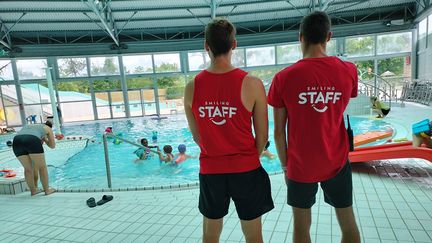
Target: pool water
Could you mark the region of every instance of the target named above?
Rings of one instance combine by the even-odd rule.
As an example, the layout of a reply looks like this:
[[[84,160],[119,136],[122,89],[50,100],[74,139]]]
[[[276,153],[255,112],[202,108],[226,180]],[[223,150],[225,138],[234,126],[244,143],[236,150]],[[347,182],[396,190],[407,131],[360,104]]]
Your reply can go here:
[[[78,134],[82,134],[93,137],[85,149],[72,156],[67,156],[60,154],[53,156],[47,154],[47,164],[56,166],[49,166],[50,183],[53,187],[65,189],[94,189],[107,188],[106,171],[102,141],[102,134],[106,127],[111,126],[115,133],[122,133],[123,138],[137,142],[141,138],[147,138],[151,146],[152,131],[158,131],[158,140],[157,144],[161,147],[168,144],[173,147],[173,154],[178,153],[177,146],[184,143],[187,147],[187,154],[199,157],[199,147],[192,141],[192,136],[188,129],[186,120],[184,115],[177,115],[161,120],[156,120],[140,118],[125,120],[92,122],[80,125],[67,125],[64,130],[65,135],[72,136]],[[160,163],[156,156],[148,160],[136,161],[135,147],[126,143],[116,145],[109,139],[108,146],[113,188],[155,187],[193,183],[198,181],[199,159],[189,159],[177,166],[168,164]],[[352,117],[350,120],[355,134],[359,134],[374,130],[386,130],[390,125],[384,121]],[[266,171],[271,173],[280,171],[279,159],[261,158],[262,164]],[[268,151],[277,154],[273,140],[273,121],[269,122],[269,135],[271,143]]]

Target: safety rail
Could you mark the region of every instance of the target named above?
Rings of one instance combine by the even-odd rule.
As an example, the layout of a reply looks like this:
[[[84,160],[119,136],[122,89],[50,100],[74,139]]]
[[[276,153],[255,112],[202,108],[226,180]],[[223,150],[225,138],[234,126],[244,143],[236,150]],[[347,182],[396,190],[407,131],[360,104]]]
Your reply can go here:
[[[406,82],[403,87],[402,91],[401,100],[404,101],[409,101],[418,103],[426,105],[430,105],[432,101],[432,80],[414,80],[411,82]]]
[[[373,88],[369,94],[368,92],[368,96],[375,96],[382,100],[383,101],[389,102],[389,106],[391,106],[392,100],[397,97],[396,96],[396,90],[394,85],[393,85],[388,81],[379,75],[375,73],[366,71],[358,70],[359,74],[360,83],[361,83],[369,87],[369,88]],[[371,83],[366,81],[363,77],[366,74],[371,75],[375,78],[377,79],[377,85]]]
[[[365,95],[369,97],[376,96],[385,101],[388,101],[389,105],[391,108],[392,100],[389,94],[385,90],[375,86],[375,85],[359,80],[358,92]]]
[[[108,149],[108,145],[107,138],[109,137],[114,138],[132,145],[137,146],[135,147],[146,149],[151,152],[154,153],[158,154],[158,152],[150,149],[146,147],[136,143],[123,138],[112,133],[106,133],[104,134],[103,135],[103,143],[105,160],[107,176],[107,180],[108,186],[111,190],[112,186],[111,177],[110,165]]]

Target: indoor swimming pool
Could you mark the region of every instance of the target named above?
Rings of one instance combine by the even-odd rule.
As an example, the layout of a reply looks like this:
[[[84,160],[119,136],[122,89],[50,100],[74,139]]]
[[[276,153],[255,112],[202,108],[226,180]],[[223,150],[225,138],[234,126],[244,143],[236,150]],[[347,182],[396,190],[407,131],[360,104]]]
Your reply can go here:
[[[185,144],[187,148],[187,154],[199,157],[199,147],[192,141],[192,136],[188,129],[185,116],[177,115],[160,120],[138,118],[129,120],[105,121],[83,124],[67,125],[64,129],[65,135],[78,139],[80,134],[91,137],[86,146],[78,148],[72,144],[70,149],[66,143],[59,149],[51,150],[46,148],[47,163],[49,166],[50,184],[54,187],[61,189],[95,189],[108,188],[107,182],[102,135],[106,127],[113,127],[114,133],[121,133],[123,138],[136,142],[141,138],[147,138],[152,146],[151,136],[154,131],[158,132],[157,146],[172,145],[174,154],[178,152],[177,148],[179,144]],[[136,162],[135,146],[126,143],[114,144],[112,140],[108,140],[108,146],[113,188],[135,188],[167,186],[171,185],[176,186],[196,183],[198,179],[199,163],[198,158],[188,159],[179,165],[161,164],[155,155],[150,159]],[[352,117],[351,122],[355,134],[359,134],[374,130],[385,130],[391,125],[383,121],[364,118]],[[262,158],[262,164],[268,173],[280,172],[280,167],[278,159],[272,159]],[[271,141],[269,149],[272,153],[277,154],[273,141],[273,123],[270,122],[269,136]],[[75,151],[67,153],[68,149]]]

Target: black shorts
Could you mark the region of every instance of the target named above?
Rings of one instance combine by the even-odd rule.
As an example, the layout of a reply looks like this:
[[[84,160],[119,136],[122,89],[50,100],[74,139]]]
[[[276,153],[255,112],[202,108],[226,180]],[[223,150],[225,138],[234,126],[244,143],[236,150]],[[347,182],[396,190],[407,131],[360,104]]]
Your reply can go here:
[[[324,201],[335,208],[344,208],[352,206],[352,175],[351,166],[348,160],[346,164],[336,176],[325,181],[320,182],[320,185],[324,193]],[[287,202],[289,206],[307,209],[312,207],[316,201],[316,194],[318,190],[318,182],[312,183],[302,183],[287,179]]]
[[[37,154],[44,153],[44,150],[42,144],[41,139],[36,136],[32,135],[18,135],[14,137],[13,142],[12,148],[15,155],[17,157],[24,155],[33,154]]]
[[[389,109],[381,109],[382,112],[384,116],[388,115],[390,111],[390,107]]]
[[[266,171],[261,167],[252,171],[241,173],[219,174],[199,174],[200,185],[199,208],[200,212],[206,217],[212,219],[219,219],[224,217],[228,212],[230,201],[230,197],[234,201],[238,216],[242,220],[253,220],[268,212],[274,208],[271,192],[270,180]]]

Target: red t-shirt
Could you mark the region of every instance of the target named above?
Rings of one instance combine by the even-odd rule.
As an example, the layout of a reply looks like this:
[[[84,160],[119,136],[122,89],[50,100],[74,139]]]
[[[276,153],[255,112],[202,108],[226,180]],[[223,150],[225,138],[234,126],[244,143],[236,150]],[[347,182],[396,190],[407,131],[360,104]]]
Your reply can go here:
[[[285,107],[287,112],[288,134],[287,163],[287,177],[295,181],[309,183],[323,181],[331,178],[337,174],[347,161],[349,149],[348,137],[343,118],[343,113],[351,97],[357,97],[358,81],[357,70],[354,64],[343,61],[336,57],[325,57],[321,58],[309,58],[303,59],[276,74],[268,94],[268,103],[275,108],[281,108]]]
[[[248,73],[240,69],[233,69],[235,70],[220,74],[211,73],[205,70],[201,72],[195,77],[192,109],[200,137],[200,174],[207,174],[236,173],[251,171],[258,168],[260,165],[259,157],[252,131],[252,113],[245,108],[241,100],[241,91],[243,80]]]

